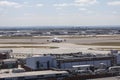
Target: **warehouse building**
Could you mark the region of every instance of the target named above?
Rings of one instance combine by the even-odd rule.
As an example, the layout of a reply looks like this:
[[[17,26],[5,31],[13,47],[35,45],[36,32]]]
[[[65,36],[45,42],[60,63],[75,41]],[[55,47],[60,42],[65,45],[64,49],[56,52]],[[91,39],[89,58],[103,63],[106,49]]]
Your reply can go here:
[[[45,69],[49,69],[53,68],[60,69],[69,69],[73,67],[71,66],[78,65],[92,65],[96,68],[99,68],[99,66],[101,63],[106,65],[108,67],[120,64],[120,54],[118,53],[104,54],[98,55],[100,54],[93,55],[95,54],[84,54],[78,53],[74,53],[72,54],[60,54],[54,55],[56,54],[48,55],[39,55],[31,57],[26,59],[26,65],[24,66],[28,66],[26,67],[33,69],[31,70]]]

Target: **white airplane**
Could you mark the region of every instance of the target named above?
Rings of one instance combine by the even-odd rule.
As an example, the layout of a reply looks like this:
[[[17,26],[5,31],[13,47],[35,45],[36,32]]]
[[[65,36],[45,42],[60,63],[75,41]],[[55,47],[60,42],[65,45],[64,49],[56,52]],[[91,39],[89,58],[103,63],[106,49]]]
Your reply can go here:
[[[66,40],[65,39],[61,39],[56,37],[54,38],[46,41],[49,42],[57,42],[55,43],[65,42]]]

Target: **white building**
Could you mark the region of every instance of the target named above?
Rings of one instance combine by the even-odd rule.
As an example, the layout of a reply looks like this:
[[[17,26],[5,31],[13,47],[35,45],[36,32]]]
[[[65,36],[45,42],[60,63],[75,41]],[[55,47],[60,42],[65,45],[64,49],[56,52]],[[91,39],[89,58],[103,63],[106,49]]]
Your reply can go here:
[[[35,71],[29,72],[15,73],[8,73],[0,74],[0,80],[55,80],[53,79],[57,80],[61,80],[69,75],[70,74],[66,71],[59,71],[47,70],[45,71]]]

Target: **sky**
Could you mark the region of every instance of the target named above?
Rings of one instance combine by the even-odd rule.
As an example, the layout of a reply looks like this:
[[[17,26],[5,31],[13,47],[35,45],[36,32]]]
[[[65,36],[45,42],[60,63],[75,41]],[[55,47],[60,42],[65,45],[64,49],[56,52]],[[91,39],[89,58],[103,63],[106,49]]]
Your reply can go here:
[[[106,25],[120,25],[120,0],[0,0],[0,26],[89,26]]]

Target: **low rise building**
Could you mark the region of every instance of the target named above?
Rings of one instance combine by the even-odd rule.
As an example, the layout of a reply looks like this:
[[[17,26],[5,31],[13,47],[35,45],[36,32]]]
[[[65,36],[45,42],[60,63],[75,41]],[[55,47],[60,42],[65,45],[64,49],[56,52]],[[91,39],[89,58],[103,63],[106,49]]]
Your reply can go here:
[[[60,54],[54,55],[56,54],[48,55],[39,55],[27,58],[26,61],[26,66],[32,69],[32,70],[45,69],[55,68],[58,69],[70,69],[73,67],[71,66],[78,65],[92,65],[96,68],[99,68],[101,64],[101,63],[106,65],[106,67],[108,67],[120,64],[120,55],[119,53],[107,54],[100,55],[98,54],[99,55],[89,54],[74,53],[72,54]]]
[[[61,80],[65,78],[66,77],[68,77],[69,73],[66,71],[59,71],[47,70],[45,71],[35,71],[29,72],[15,73],[10,73],[6,74],[8,73],[4,74],[0,74],[0,80]]]
[[[14,51],[10,50],[0,50],[0,60],[6,59],[10,58],[10,54]]]
[[[1,60],[0,63],[0,69],[4,69],[17,68],[18,66],[18,60],[16,59],[3,59],[5,60]]]

